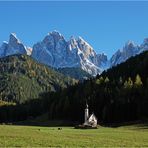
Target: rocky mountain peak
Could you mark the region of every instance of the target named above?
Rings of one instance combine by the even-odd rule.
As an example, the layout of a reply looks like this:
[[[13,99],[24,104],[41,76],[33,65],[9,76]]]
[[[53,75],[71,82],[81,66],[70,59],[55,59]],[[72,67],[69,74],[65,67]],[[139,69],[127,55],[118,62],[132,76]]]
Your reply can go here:
[[[77,41],[74,36],[71,36],[69,41],[67,43],[68,45],[68,49],[71,51],[77,49],[78,49],[78,45]]]
[[[148,38],[145,38],[143,42],[140,46],[139,54],[140,53],[144,51],[148,50]]]
[[[96,54],[94,50],[91,46],[91,45],[88,44],[83,38],[79,36],[77,40],[78,45],[80,50],[84,53],[87,58],[89,58],[91,56],[96,56]]]
[[[125,61],[132,56],[134,56],[139,53],[139,46],[134,43],[134,42],[130,40],[126,42],[124,47],[123,48],[119,50],[114,54],[113,55],[110,60],[111,67],[112,66],[114,66],[121,63]]]
[[[79,67],[91,74],[94,75],[101,72],[101,71],[97,65],[97,57],[95,52],[91,46],[81,37],[78,37],[78,39],[72,36],[69,41],[66,41],[63,36],[59,32],[55,31],[49,33],[48,34],[44,39],[44,40],[38,43],[33,46],[33,51],[31,56],[42,63],[49,65],[53,67],[59,68],[60,67]]]
[[[128,40],[123,48],[123,50],[132,50],[137,48],[137,46],[133,41],[129,40],[129,42]]]
[[[27,50],[26,48],[20,41],[17,37],[15,33],[11,33],[9,37],[9,42],[3,42],[2,46],[0,48],[0,57],[4,57],[9,55],[20,54],[27,54]]]
[[[101,54],[97,54],[97,57],[103,60],[103,61],[107,61],[108,59],[107,60],[107,55],[103,53]]]
[[[92,45],[89,45],[80,35],[77,40],[78,44],[82,46],[80,47],[84,46],[82,47],[86,46],[85,47],[89,47],[90,49],[94,49],[90,46]],[[83,48],[85,49],[87,48]]]
[[[86,41],[80,36],[79,35],[77,41],[85,43]]]
[[[145,38],[143,42],[144,44],[148,44],[148,38]]]
[[[148,48],[148,38],[145,38],[142,44],[141,43],[141,47],[147,48],[146,47]]]
[[[17,37],[15,33],[11,33],[9,37],[9,44],[11,44],[18,43],[16,44],[21,43],[19,39]]]
[[[48,38],[52,37],[56,43],[57,42],[60,40],[65,40],[61,33],[57,32],[59,31],[54,30],[54,31],[48,33],[47,37],[50,37]]]
[[[55,30],[50,32],[49,31],[48,35],[58,36],[62,36],[62,35],[59,31]]]

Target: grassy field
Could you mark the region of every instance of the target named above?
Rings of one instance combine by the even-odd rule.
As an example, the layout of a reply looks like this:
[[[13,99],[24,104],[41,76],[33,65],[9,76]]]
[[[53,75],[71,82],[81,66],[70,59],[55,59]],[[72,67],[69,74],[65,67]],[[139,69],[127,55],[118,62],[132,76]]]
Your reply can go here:
[[[36,147],[34,146],[43,147],[47,147],[45,146],[52,147],[88,147],[109,146],[117,146],[122,147],[126,146],[130,147],[133,146],[148,147],[148,126],[140,125],[127,126],[116,128],[111,128],[101,127],[98,129],[86,129],[88,130],[75,129],[72,127],[62,127],[62,130],[58,130],[58,127],[50,127],[28,126],[24,126],[4,125],[0,125],[0,147],[14,146],[15,147],[21,146],[28,147]]]

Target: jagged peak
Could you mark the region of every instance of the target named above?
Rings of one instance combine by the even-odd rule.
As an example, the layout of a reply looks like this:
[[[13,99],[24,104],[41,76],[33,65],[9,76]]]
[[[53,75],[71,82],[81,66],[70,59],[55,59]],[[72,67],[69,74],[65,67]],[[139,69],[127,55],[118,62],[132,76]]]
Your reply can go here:
[[[91,45],[86,42],[81,36],[78,36],[77,42],[80,43],[82,43],[88,46],[92,49],[93,49]]]
[[[145,38],[143,42],[143,44],[148,44],[148,38]]]
[[[131,46],[135,47],[133,46],[138,46],[133,42],[135,41],[129,40],[125,43],[125,47]]]
[[[113,55],[117,54],[118,52],[118,54],[123,52],[123,47],[121,50],[121,48],[117,50]]]
[[[130,40],[128,40],[123,47],[123,48],[118,49],[116,53],[114,54],[120,54],[124,52],[128,49],[131,49],[137,47],[137,46],[134,41]]]
[[[78,37],[77,41],[80,42],[81,42],[90,46],[81,36],[78,36]]]
[[[72,35],[70,38],[70,40],[76,40],[74,36]]]
[[[65,41],[66,41],[63,35],[57,31],[55,30],[53,31],[48,33],[46,37],[43,39],[45,40],[52,37],[55,41],[61,40],[61,39]]]
[[[98,52],[97,57],[100,57],[108,59],[107,54],[103,53],[99,53]]]
[[[72,43],[76,43],[77,42],[75,37],[73,36],[71,36],[69,40],[70,44],[72,41]]]
[[[97,56],[107,56],[103,53],[97,53]]]
[[[148,38],[145,38],[143,42],[140,46],[142,48],[141,51],[147,50],[148,48]]]
[[[13,42],[21,43],[19,39],[17,37],[15,33],[10,33],[9,39],[9,43],[15,43]]]
[[[78,36],[78,40],[80,40],[84,42],[86,41],[80,36]]]
[[[48,35],[51,35],[63,37],[63,36],[59,31],[55,30],[50,32],[49,31]]]
[[[10,36],[12,36],[16,38],[17,38],[16,33],[12,32],[14,33],[10,33]]]

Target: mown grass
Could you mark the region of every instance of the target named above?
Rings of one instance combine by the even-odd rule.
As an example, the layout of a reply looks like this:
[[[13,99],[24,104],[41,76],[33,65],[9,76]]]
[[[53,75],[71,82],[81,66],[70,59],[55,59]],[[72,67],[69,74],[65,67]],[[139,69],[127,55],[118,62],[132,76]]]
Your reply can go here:
[[[22,146],[25,147],[37,147],[35,146],[42,147],[88,147],[111,146],[116,147],[114,146],[125,147],[137,146],[140,147],[148,147],[148,127],[146,126],[130,126],[115,128],[100,127],[99,129],[86,129],[88,130],[75,129],[72,127],[62,127],[62,130],[58,130],[58,127],[54,127],[24,126],[4,125],[0,125],[0,147],[9,147],[7,146],[16,147]]]

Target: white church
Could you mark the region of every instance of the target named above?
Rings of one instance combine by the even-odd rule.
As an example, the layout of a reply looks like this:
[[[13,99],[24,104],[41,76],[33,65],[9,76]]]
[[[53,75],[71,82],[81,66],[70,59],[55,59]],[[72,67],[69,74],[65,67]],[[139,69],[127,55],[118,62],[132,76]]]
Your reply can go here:
[[[85,126],[96,127],[97,127],[97,119],[95,115],[93,114],[89,115],[89,111],[88,104],[86,104],[85,115],[85,120],[83,125]]]

